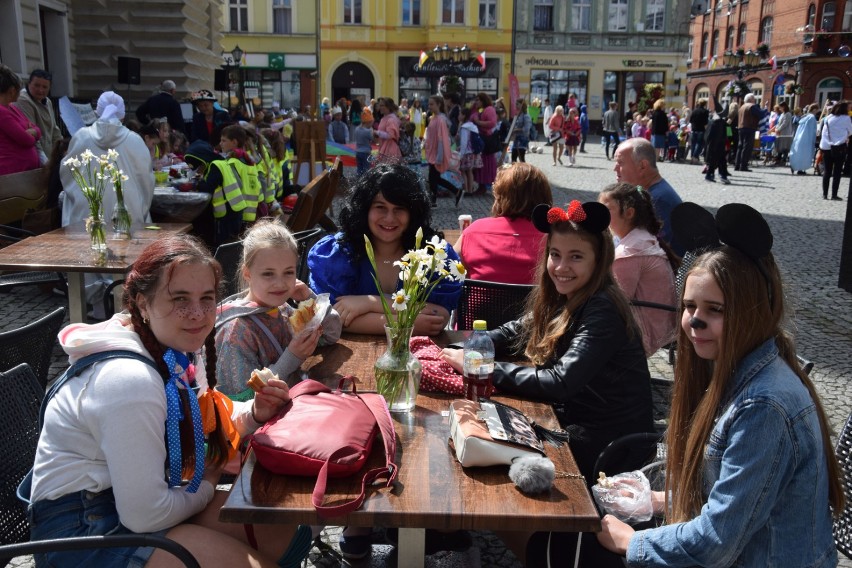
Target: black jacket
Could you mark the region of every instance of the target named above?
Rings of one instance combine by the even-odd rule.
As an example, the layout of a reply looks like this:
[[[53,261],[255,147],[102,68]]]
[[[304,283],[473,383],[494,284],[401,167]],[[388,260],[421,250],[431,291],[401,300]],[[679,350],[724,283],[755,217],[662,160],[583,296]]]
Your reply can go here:
[[[143,124],[147,124],[152,118],[166,118],[172,129],[177,131],[184,132],[185,126],[180,104],[169,92],[160,92],[146,100],[143,104],[139,106],[136,112],[137,117]]]
[[[669,120],[667,114],[661,109],[653,110],[652,117],[652,127],[651,125],[652,134],[657,135],[664,135],[668,133],[669,127]]]
[[[704,107],[696,107],[691,114],[689,120],[693,132],[704,132],[706,129],[709,122],[709,111]]]
[[[605,292],[599,292],[590,298],[577,312],[572,324],[557,344],[556,355],[543,366],[528,367],[502,362],[496,363],[493,381],[499,392],[552,403],[563,427],[571,433],[571,448],[581,470],[589,482],[596,456],[610,441],[629,433],[653,431],[652,404],[649,372],[639,330],[630,338],[615,304]],[[520,329],[519,319],[489,332],[498,355],[507,355]]]

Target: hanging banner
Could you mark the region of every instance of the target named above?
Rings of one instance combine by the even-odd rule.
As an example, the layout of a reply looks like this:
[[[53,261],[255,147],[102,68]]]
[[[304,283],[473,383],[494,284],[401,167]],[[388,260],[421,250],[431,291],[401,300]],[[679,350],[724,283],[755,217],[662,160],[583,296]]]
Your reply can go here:
[[[516,103],[520,96],[519,83],[517,78],[513,73],[508,75],[510,95],[510,99],[509,118],[514,117],[516,113]]]

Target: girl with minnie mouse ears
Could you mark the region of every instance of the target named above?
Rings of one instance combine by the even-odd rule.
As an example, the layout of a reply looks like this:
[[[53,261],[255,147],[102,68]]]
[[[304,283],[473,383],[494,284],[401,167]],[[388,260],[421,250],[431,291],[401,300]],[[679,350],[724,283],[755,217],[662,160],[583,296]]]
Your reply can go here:
[[[611,270],[614,257],[609,210],[601,203],[572,201],[566,209],[541,204],[533,210],[532,219],[537,229],[548,234],[545,249],[537,268],[538,284],[530,295],[525,316],[488,332],[495,345],[497,358],[519,357],[534,362],[533,367],[497,361],[492,381],[499,392],[552,403],[560,423],[569,433],[571,451],[588,485],[595,480],[594,464],[599,454],[613,440],[628,434],[653,431],[650,377],[640,332],[633,318],[627,299],[614,280]],[[553,562],[575,557],[571,551],[577,541],[577,535],[537,533],[520,539],[507,537],[516,554],[529,566],[546,566],[548,551]],[[602,549],[590,532],[588,541],[583,539],[581,566],[622,566],[618,557]],[[462,350],[444,349],[443,356],[458,372],[462,371]]]

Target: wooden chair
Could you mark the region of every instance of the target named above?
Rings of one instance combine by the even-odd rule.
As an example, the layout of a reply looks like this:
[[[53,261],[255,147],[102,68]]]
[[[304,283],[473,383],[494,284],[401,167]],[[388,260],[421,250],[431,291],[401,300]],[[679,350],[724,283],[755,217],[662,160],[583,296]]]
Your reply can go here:
[[[39,319],[19,328],[0,333],[0,371],[5,371],[22,363],[27,363],[40,384],[43,392],[46,390],[53,349],[57,342],[57,336],[60,329],[65,320],[66,308],[60,307]]]
[[[317,223],[317,219],[314,215],[314,211],[316,204],[319,199],[321,189],[323,184],[327,183],[329,172],[325,171],[305,185],[299,193],[293,212],[287,220],[287,226],[293,233],[313,228]]]
[[[328,180],[320,189],[313,208],[310,228],[318,224],[328,232],[337,232],[337,226],[327,212],[331,209],[334,197],[337,195],[341,180],[343,176],[343,164],[338,156],[335,161],[328,174]]]
[[[0,176],[0,223],[4,224],[20,222],[27,210],[41,208],[47,199],[48,168],[44,167],[38,169]]]
[[[44,394],[44,390],[27,364],[21,364],[6,372],[0,372],[0,395],[4,402],[4,410],[0,418],[2,452],[4,456],[3,478],[0,487],[0,545],[0,561],[4,565],[13,558],[38,553],[99,548],[132,547],[154,547],[163,549],[177,557],[187,568],[199,568],[199,564],[187,549],[176,542],[162,537],[141,534],[83,537],[37,541],[31,541],[26,506],[17,498],[16,489],[33,465],[39,436],[39,410]]]
[[[842,513],[834,519],[833,526],[834,537],[837,550],[848,558],[852,558],[852,506],[849,505],[852,501],[852,414],[847,418],[837,439],[835,451],[842,473],[842,483],[847,505]]]
[[[474,320],[485,319],[490,330],[503,324],[520,318],[525,312],[525,302],[530,292],[534,289],[534,285],[510,284],[470,279],[466,279],[458,303],[455,320],[456,328],[465,330],[472,329]]]

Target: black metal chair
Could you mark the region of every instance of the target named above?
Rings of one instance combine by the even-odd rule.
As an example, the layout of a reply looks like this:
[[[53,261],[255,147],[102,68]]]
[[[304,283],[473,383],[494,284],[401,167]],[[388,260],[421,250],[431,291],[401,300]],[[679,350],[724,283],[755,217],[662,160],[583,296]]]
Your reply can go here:
[[[5,371],[22,363],[27,363],[41,385],[42,391],[46,390],[51,359],[53,349],[57,342],[57,335],[65,319],[66,307],[61,307],[48,314],[20,328],[0,333],[0,371]]]
[[[27,364],[21,364],[6,372],[0,372],[0,396],[4,402],[4,409],[0,416],[0,441],[4,458],[2,482],[0,487],[0,563],[4,565],[13,558],[32,554],[62,550],[74,550],[113,547],[150,546],[163,549],[177,557],[187,568],[199,568],[199,564],[187,549],[176,542],[165,538],[149,535],[135,535],[101,536],[31,541],[25,504],[17,498],[16,489],[33,465],[39,436],[38,417],[44,390]]]
[[[848,558],[852,559],[852,504],[852,456],[852,414],[849,415],[838,437],[835,451],[842,473],[842,483],[847,505],[842,513],[834,519],[833,526],[834,538],[837,550]]]
[[[479,280],[465,279],[457,307],[455,321],[457,329],[472,329],[474,320],[485,319],[490,330],[503,324],[520,318],[525,312],[525,304],[528,296],[535,287],[534,285],[510,284]]]
[[[214,254],[215,259],[221,264],[223,272],[224,286],[224,297],[228,297],[240,291],[240,276],[239,271],[243,248],[242,242],[238,241],[221,245],[217,248]]]
[[[63,291],[67,290],[67,285],[64,274],[57,272],[22,271],[24,272],[7,272],[0,275],[0,292],[4,292],[11,289],[19,286],[49,284],[54,284]],[[4,225],[0,225],[0,241],[4,241],[12,243],[20,241],[36,234],[29,231],[15,227]]]
[[[308,253],[315,243],[328,233],[321,227],[315,227],[315,228],[297,232],[293,235],[297,242],[298,246],[298,265],[297,278],[303,282],[307,283],[310,273],[307,263],[307,259]]]

